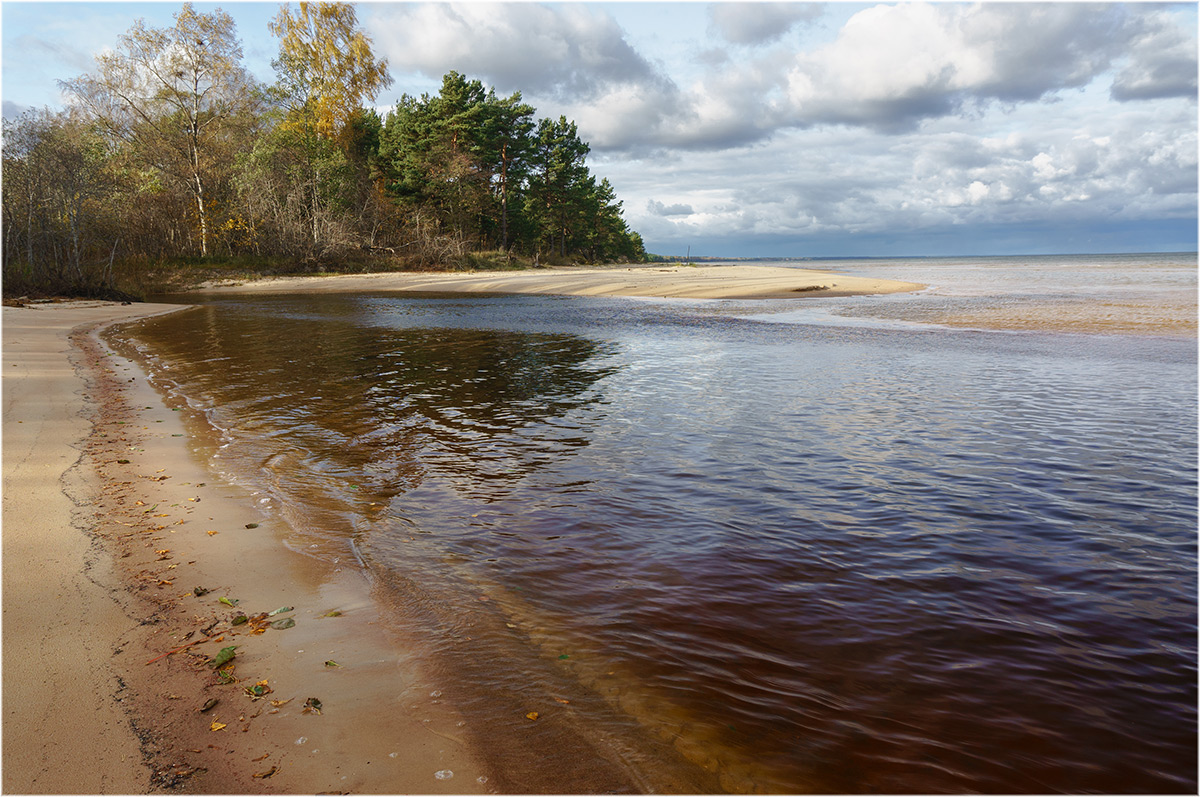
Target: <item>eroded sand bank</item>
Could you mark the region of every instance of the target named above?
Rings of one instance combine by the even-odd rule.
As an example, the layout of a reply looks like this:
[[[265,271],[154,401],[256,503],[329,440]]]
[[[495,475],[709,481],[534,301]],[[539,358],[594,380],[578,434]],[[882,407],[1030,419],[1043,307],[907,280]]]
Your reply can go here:
[[[383,291],[541,294],[548,295],[615,296],[703,299],[768,299],[891,293],[919,290],[925,286],[902,281],[848,276],[831,272],[780,267],[740,265],[652,266],[540,269],[517,271],[446,273],[395,273],[275,278],[243,283],[210,284],[198,291],[204,293],[224,293],[378,292]]]

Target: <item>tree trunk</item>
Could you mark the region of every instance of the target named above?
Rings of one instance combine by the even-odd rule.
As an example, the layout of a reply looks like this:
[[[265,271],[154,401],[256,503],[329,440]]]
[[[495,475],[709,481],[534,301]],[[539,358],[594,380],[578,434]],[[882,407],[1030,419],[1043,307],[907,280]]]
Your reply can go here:
[[[195,196],[200,226],[200,245],[202,257],[207,257],[208,253],[208,230],[206,210],[204,201],[202,180],[198,172],[195,175]]]
[[[508,165],[507,152],[508,144],[506,142],[502,144],[501,155],[501,187],[502,201],[501,224],[501,247],[502,251],[508,251],[508,186],[507,171]]]

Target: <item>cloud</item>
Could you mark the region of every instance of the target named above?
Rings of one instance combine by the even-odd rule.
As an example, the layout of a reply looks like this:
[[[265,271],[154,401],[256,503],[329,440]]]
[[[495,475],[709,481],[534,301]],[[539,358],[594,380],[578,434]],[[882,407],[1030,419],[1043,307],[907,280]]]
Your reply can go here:
[[[1009,103],[1038,101],[1063,90],[1083,87],[1112,66],[1142,31],[1141,17],[1116,4],[965,4],[876,6],[853,15],[831,44],[797,56],[787,75],[786,119],[799,126],[824,123],[862,125],[888,131],[909,129],[922,120],[956,113],[994,100]]]
[[[646,205],[648,212],[654,215],[663,217],[678,216],[688,216],[693,215],[694,211],[691,205],[677,203],[670,205],[665,205],[661,202],[653,200],[649,200]]]
[[[452,69],[481,80],[503,92],[519,91],[546,116],[564,114],[578,122],[594,149],[632,147],[674,115],[681,114],[680,93],[675,83],[627,42],[625,33],[610,15],[581,5],[547,6],[529,3],[438,4],[371,6],[370,30],[379,53],[387,58],[391,69],[415,72],[437,79]]]
[[[811,21],[821,16],[825,12],[823,6],[813,3],[736,3],[716,3],[709,6],[710,30],[719,37],[734,44],[757,45],[779,40],[798,23]]]
[[[763,49],[730,63],[706,53],[709,71],[680,97],[680,111],[653,133],[670,145],[701,149],[753,144],[784,130],[829,125],[865,127],[888,134],[904,133],[931,119],[979,115],[990,106],[1057,101],[1069,90],[1080,90],[1118,69],[1111,96],[1123,100],[1196,95],[1196,37],[1162,12],[1109,4],[916,4],[876,5],[853,14],[831,42],[807,50]]]
[[[635,47],[611,14],[582,5],[496,4],[367,5],[371,35],[394,71],[416,72],[435,79],[451,69],[479,78],[503,92],[518,90],[544,114],[574,118],[595,152],[618,150],[637,155],[677,148],[701,152],[761,144],[782,131],[827,125],[863,127],[894,136],[935,119],[979,115],[991,106],[1057,101],[1068,91],[1084,89],[1102,75],[1114,75],[1112,97],[1125,100],[1195,95],[1195,37],[1165,12],[1133,6],[1062,3],[902,4],[873,6],[854,13],[830,41],[801,50],[774,40],[822,10],[809,4],[732,3],[709,8],[709,34],[744,45],[735,59],[720,47],[697,46],[692,62],[700,70],[681,86]]]
[[[1111,106],[1089,109],[1057,107],[1056,125],[1034,128],[1018,113],[1019,132],[994,133],[1013,116],[998,107],[968,125],[952,118],[922,127],[920,131],[882,136],[867,128],[815,128],[784,131],[765,144],[731,151],[692,153],[664,163],[641,161],[623,169],[604,168],[626,201],[626,218],[656,252],[704,240],[794,242],[802,252],[807,241],[849,241],[904,233],[911,242],[919,235],[950,236],[961,243],[966,230],[985,228],[995,231],[1036,226],[1050,236],[1055,225],[1070,227],[1116,225],[1127,231],[1172,220],[1180,224],[1196,217],[1197,127],[1194,111],[1177,105],[1169,114],[1138,104],[1115,114]],[[665,186],[675,186],[670,202],[693,210],[686,216],[663,213],[672,206],[656,200]]]
[[[557,7],[520,3],[439,4],[384,5],[373,11],[370,22],[374,41],[393,69],[414,71],[436,78],[451,70],[481,78],[504,91],[519,90],[536,94],[576,98],[601,97],[614,86],[664,83],[665,79],[625,39],[624,32],[610,16],[579,5]]]
[[[1195,37],[1174,26],[1160,14],[1146,19],[1144,33],[1136,39],[1132,48],[1130,62],[1116,75],[1111,88],[1111,96],[1118,101],[1145,100],[1172,97],[1186,97],[1195,101],[1197,93],[1197,43]]]

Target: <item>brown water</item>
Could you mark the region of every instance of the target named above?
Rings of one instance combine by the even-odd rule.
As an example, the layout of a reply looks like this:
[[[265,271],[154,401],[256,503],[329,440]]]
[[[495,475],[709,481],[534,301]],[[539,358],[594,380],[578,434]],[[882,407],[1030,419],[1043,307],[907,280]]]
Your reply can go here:
[[[397,609],[394,621],[425,644],[452,700],[500,768],[521,705],[562,716],[633,769],[647,773],[670,750],[685,756],[714,790],[793,792],[1194,792],[1196,788],[1196,350],[1185,328],[1167,336],[958,331],[910,323],[896,297],[829,304],[766,303],[755,310],[773,322],[736,317],[746,304],[537,297],[327,296],[230,298],[137,325],[125,333],[144,352],[157,385],[186,398],[223,436],[211,455],[215,469],[253,489],[295,529],[288,545],[316,556],[358,559]],[[533,743],[545,767],[586,767],[545,732]]]

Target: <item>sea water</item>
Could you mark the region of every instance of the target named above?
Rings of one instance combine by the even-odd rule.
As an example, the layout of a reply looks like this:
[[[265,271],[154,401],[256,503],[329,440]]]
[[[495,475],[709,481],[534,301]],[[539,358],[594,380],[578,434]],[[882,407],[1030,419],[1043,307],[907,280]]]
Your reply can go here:
[[[1196,788],[1196,424],[1195,255],[795,263],[931,285],[917,294],[757,302],[406,294],[226,296],[124,329],[160,388],[187,400],[220,435],[206,452],[215,470],[262,493],[291,530],[286,544],[309,555],[358,561],[398,609],[395,620],[427,650],[482,745],[504,723],[495,696],[566,711],[638,767],[653,771],[653,753],[628,747],[632,731],[660,741],[729,790],[791,792],[1194,792]]]

